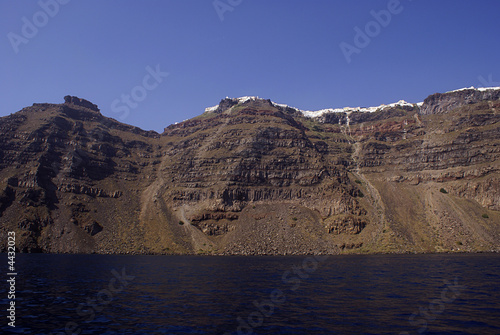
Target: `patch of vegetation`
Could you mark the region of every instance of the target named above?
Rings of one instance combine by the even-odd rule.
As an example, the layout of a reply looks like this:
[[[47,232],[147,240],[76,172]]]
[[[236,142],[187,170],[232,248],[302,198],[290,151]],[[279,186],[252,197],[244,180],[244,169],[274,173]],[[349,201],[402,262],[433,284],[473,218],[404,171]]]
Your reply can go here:
[[[293,221],[297,221],[298,220],[297,217],[293,217],[292,219]]]
[[[355,183],[360,184],[362,184],[362,181],[361,181],[357,179],[356,178]]]
[[[484,213],[483,215],[482,213],[482,217],[486,219],[490,218],[489,217],[488,214]]]
[[[441,188],[440,191],[442,193],[447,194],[448,192],[443,188]]]
[[[363,192],[360,190],[358,192],[358,197],[363,198],[364,196]]]
[[[181,219],[181,221],[179,221],[179,225],[184,225],[184,223]]]

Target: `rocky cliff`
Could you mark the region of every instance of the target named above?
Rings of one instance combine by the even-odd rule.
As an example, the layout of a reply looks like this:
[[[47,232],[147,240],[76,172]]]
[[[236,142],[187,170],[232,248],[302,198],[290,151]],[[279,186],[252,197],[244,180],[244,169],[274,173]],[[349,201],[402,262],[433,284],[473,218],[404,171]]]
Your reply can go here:
[[[18,249],[24,252],[142,253],[174,254],[272,254],[489,251],[500,251],[500,89],[471,89],[428,96],[422,104],[399,103],[366,109],[361,108],[304,112],[292,107],[253,97],[225,99],[196,118],[166,128],[162,134],[133,127],[103,116],[97,106],[86,100],[66,95],[64,104],[35,104],[0,120],[0,204],[1,246],[5,248],[7,231],[16,231]]]

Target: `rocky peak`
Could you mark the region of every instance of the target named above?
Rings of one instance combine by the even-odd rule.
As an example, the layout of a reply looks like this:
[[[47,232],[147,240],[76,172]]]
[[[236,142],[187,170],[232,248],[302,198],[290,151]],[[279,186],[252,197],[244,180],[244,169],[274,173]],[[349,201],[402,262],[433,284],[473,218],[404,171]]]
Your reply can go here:
[[[248,106],[252,105],[260,108],[266,106],[270,108],[276,106],[271,100],[267,99],[263,99],[256,96],[244,96],[246,97],[232,98],[227,97],[224,99],[222,99],[218,105],[204,109],[206,113],[218,113],[216,114],[222,113],[226,111],[232,107],[238,105],[248,105]]]
[[[492,101],[496,100],[500,100],[500,87],[482,88],[478,88],[470,87],[444,93],[436,93],[426,98],[421,108],[421,114],[442,114],[462,106],[488,100]]]
[[[66,104],[70,105],[70,104],[79,106],[87,108],[94,111],[98,112],[100,111],[97,105],[94,104],[87,100],[79,98],[75,96],[70,96],[68,95],[64,97],[65,103]]]

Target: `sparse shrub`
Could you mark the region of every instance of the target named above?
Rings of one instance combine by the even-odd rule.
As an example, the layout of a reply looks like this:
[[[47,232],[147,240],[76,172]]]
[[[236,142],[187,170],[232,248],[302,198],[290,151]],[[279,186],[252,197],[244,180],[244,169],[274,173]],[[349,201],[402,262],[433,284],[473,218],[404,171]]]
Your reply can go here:
[[[360,184],[362,184],[362,181],[358,180],[355,180],[355,183]]]
[[[358,192],[358,197],[363,198],[364,196],[363,192],[360,190]]]
[[[184,225],[184,223],[181,219],[181,221],[179,221],[179,225]]]
[[[483,215],[482,213],[482,217],[486,219],[490,218],[489,217],[488,214],[484,213]]]
[[[254,205],[251,207],[254,209],[257,207]]]
[[[293,217],[292,219],[293,221],[297,221],[298,220],[297,217]]]
[[[443,188],[441,188],[440,191],[442,193],[447,194],[448,192]]]

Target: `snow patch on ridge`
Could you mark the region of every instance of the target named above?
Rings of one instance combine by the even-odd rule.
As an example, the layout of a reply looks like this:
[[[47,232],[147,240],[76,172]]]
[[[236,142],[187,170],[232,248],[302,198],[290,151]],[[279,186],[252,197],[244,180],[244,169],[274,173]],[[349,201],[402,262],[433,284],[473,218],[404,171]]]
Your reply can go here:
[[[289,107],[298,111],[302,113],[305,117],[314,118],[319,117],[325,114],[332,113],[341,113],[343,112],[349,114],[353,112],[368,112],[370,113],[379,110],[387,108],[391,108],[399,106],[407,106],[412,107],[415,105],[402,100],[398,101],[398,102],[386,105],[384,104],[374,107],[356,107],[332,108],[324,109],[316,111],[304,111],[297,108],[288,106],[283,104],[277,104],[273,102],[273,105],[285,108]]]
[[[483,91],[492,90],[500,90],[500,87],[481,87],[477,88],[473,86],[472,86],[468,88],[463,88],[446,92],[447,93],[460,92],[458,91],[471,90]]]
[[[386,105],[384,104],[374,107],[355,107],[333,108],[322,109],[317,111],[305,111],[298,108],[294,107],[288,105],[271,102],[274,106],[284,108],[284,109],[289,108],[299,112],[306,117],[310,118],[314,118],[319,117],[325,114],[332,113],[345,113],[349,114],[353,112],[373,112],[387,108],[392,108],[400,106],[405,106],[412,107],[416,105],[421,106],[423,102],[416,104],[409,103],[404,100],[400,100],[400,101]],[[260,98],[256,96],[243,96],[245,97],[233,98],[226,97],[226,99],[229,99],[237,101],[237,103],[245,103],[251,101],[259,100]],[[206,108],[204,112],[215,112],[219,108],[219,104],[215,106]]]
[[[389,104],[384,104],[374,107],[354,107],[334,108],[330,108],[313,111],[305,111],[288,105],[271,102],[274,106],[284,108],[284,109],[289,108],[301,113],[306,117],[311,118],[315,118],[330,113],[344,113],[349,114],[353,112],[365,112],[370,113],[388,108],[400,107],[403,106],[412,107],[416,106],[420,107],[425,103],[419,102],[415,104],[409,103],[404,100],[401,100],[397,102]],[[463,88],[446,92],[447,93],[457,92],[467,90],[487,91],[490,90],[500,90],[500,87],[484,87],[476,88],[472,86],[468,88]],[[245,103],[249,101],[253,101],[261,99],[257,96],[243,96],[245,97],[233,98],[226,97],[226,99],[230,99],[239,103]],[[215,106],[206,108],[204,112],[215,112],[219,108],[219,104]]]
[[[237,103],[244,103],[251,100],[254,101],[259,99],[259,97],[257,96],[245,96],[243,97],[237,98],[235,99],[239,102]]]
[[[205,112],[215,112],[219,107],[219,105],[216,105],[216,106],[205,108]]]

